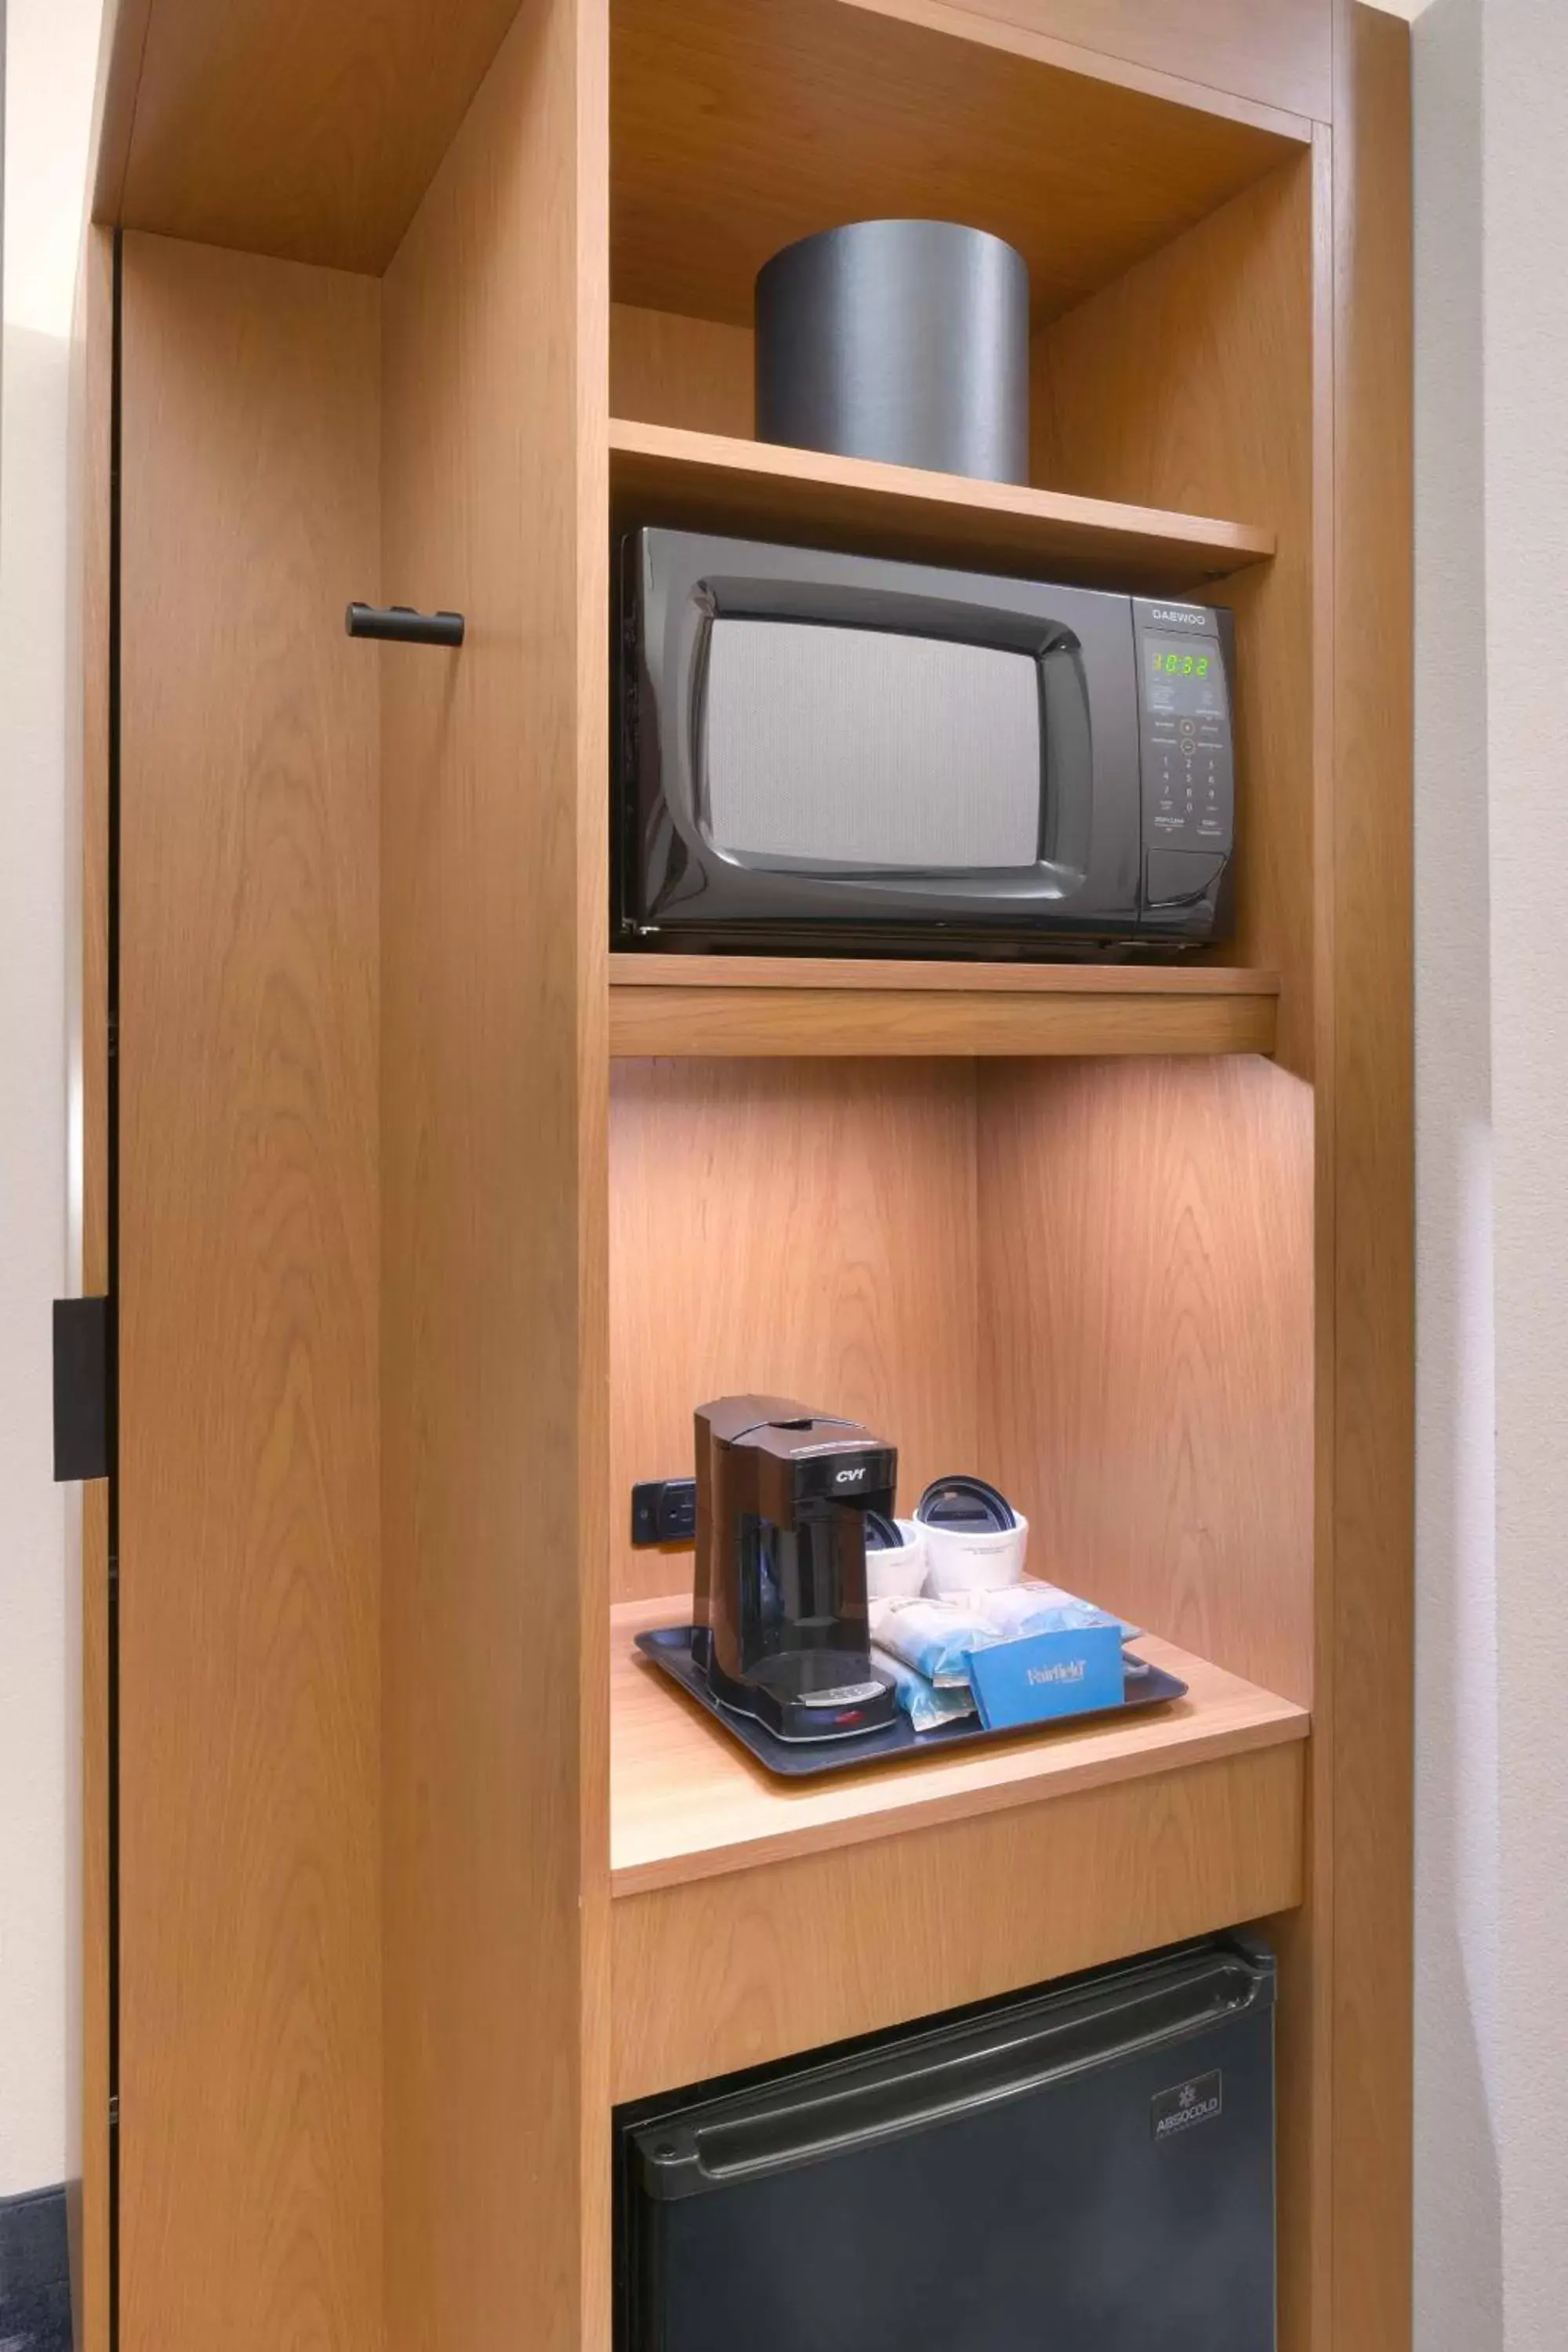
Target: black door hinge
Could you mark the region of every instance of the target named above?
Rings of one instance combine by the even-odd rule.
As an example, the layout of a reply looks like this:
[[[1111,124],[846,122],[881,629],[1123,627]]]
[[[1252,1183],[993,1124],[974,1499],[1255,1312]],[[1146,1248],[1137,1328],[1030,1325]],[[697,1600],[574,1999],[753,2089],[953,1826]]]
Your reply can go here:
[[[101,1296],[53,1302],[54,1478],[58,1482],[95,1479],[110,1475],[110,1301]]]

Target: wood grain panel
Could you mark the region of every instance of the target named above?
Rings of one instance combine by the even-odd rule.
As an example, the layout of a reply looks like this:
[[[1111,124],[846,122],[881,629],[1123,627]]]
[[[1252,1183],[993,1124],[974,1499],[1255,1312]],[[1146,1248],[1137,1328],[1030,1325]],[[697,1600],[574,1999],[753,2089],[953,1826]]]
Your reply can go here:
[[[919,560],[1037,573],[1053,571],[1127,590],[1202,583],[1273,555],[1275,534],[1259,523],[1184,515],[872,461],[616,418],[611,425],[612,489],[624,523],[653,520]]]
[[[912,992],[1080,997],[1171,998],[1278,994],[1278,975],[1188,962],[1167,965],[1111,963],[942,961],[880,958],[626,953],[613,953],[608,961],[612,989],[662,992],[670,986],[721,994],[745,989],[810,993],[824,991],[901,994]]]
[[[610,329],[610,409],[612,416],[700,432],[749,439],[754,433],[754,340],[749,328],[618,303],[612,307]]]
[[[911,2020],[1279,1909],[1300,1899],[1304,1748],[1299,1743],[758,1868],[625,1897],[613,1905],[616,2098],[637,2096]]]
[[[863,1842],[901,1830],[963,1819],[1306,1738],[1310,1725],[1305,1710],[1151,1636],[1138,1643],[1139,1654],[1189,1685],[1189,1696],[1156,1709],[1053,1727],[963,1751],[791,1782],[773,1777],[635,1649],[637,1633],[682,1622],[688,1597],[679,1593],[616,1607],[611,1622],[612,1892],[615,1897]]]
[[[609,958],[611,1050],[616,1055],[1023,1054],[1268,1053],[1273,1042],[1278,976],[1225,967],[921,962],[888,959],[750,957],[619,953]]]
[[[70,393],[69,567],[73,588],[68,638],[68,1045],[71,1120],[68,1174],[68,1285],[74,1296],[102,1296],[110,1292],[109,1077],[110,957],[110,674],[113,257],[110,234],[89,227],[80,254],[73,322]],[[75,1846],[67,1862],[70,1907],[67,2111],[73,2318],[77,2352],[109,2352],[110,2212],[110,1488],[105,1479],[68,1491],[67,1633],[71,1653],[67,1750]]]
[[[1236,937],[1215,960],[1279,969],[1283,980],[1278,1054],[1290,1069],[1310,1074],[1313,961],[1314,625],[1313,190],[1310,158],[1298,159],[1035,339],[1034,469],[1036,481],[1089,496],[1261,520],[1279,534],[1277,558],[1203,592],[1237,612],[1238,770]]]
[[[772,987],[651,986],[612,983],[610,1044],[615,1055],[1082,1055],[1268,1054],[1275,1042],[1277,997],[1273,990],[1121,993],[1111,982],[1100,991],[1026,991]]]
[[[909,215],[958,219],[1007,237],[1029,260],[1037,317],[1047,318],[1101,286],[1286,158],[1297,143],[1286,131],[1243,121],[1186,105],[1045,59],[1001,26],[955,13],[942,21],[984,36],[964,39],[894,12],[810,0],[618,0],[614,15],[612,276],[618,301],[748,326],[757,268],[784,243],[850,218]]]
[[[1310,1089],[1263,1062],[1231,1061],[985,1066],[981,1074],[978,1133],[982,1300],[981,1431],[991,1474],[1029,1515],[1035,1568],[1238,1675],[1307,1706],[1312,1691],[1312,1124]]]
[[[517,9],[517,0],[463,0],[435,9],[418,0],[120,0],[105,33],[108,56],[94,184],[94,217],[207,242],[359,270],[380,271],[393,253]]]
[[[388,261],[516,13],[514,0],[109,0],[93,125],[95,219],[342,267],[377,271]],[[981,0],[980,14],[927,0],[859,0],[837,38],[872,70],[891,30],[898,37],[939,28],[964,42],[1079,75],[1091,89],[1123,87],[1144,100],[1184,97],[1218,121],[1301,136],[1305,126],[1257,94],[1285,95],[1297,113],[1316,110],[1309,65],[1315,50],[1306,21],[1325,0],[1273,0],[1266,11],[1223,0],[1201,43],[1191,29],[1209,0],[1178,0],[1147,25],[1134,0],[1090,0],[1089,17],[1063,0]],[[658,0],[667,26],[678,25],[677,0]]]
[[[590,0],[545,0],[520,16],[385,279],[384,594],[468,614],[461,654],[379,648],[384,727],[384,1164],[388,2338],[393,2352],[608,2351],[607,1858],[605,1039],[607,528],[604,12]]]
[[[1409,28],[1366,7],[1336,8],[1336,127],[1333,143],[1333,740],[1320,922],[1332,972],[1332,1016],[1318,1049],[1332,1087],[1332,1117],[1320,1145],[1320,1180],[1328,1197],[1321,1314],[1333,1347],[1320,1384],[1333,1449],[1320,1622],[1335,1725],[1314,1877],[1314,1935],[1330,1976],[1331,2305],[1321,2311],[1314,2352],[1395,2352],[1411,2342],[1412,1655],[1414,1623],[1414,1213],[1412,1028],[1412,306]]]
[[[1334,440],[1332,191],[1324,131],[1310,162],[1287,167],[1103,296],[1036,339],[1034,457],[1040,478],[1098,495],[1163,499],[1173,503],[1267,495],[1280,549],[1273,563],[1215,589],[1238,614],[1241,753],[1238,940],[1219,954],[1279,963],[1283,981],[1277,1057],[1304,1076],[1318,1069],[1335,1022],[1336,990],[1326,799],[1331,788],[1333,523],[1330,490]],[[1281,2333],[1287,2352],[1328,2352],[1331,2338],[1331,1940],[1322,1891],[1331,1881],[1334,1677],[1331,1600],[1334,1349],[1332,1305],[1323,1281],[1333,1255],[1333,1086],[1321,1072],[1313,1108],[1317,1172],[1312,1244],[1316,1284],[1313,1626],[1312,1909],[1288,1927],[1280,2007]],[[1409,983],[1394,955],[1374,983],[1396,993]],[[1391,282],[1381,299],[1407,301],[1408,287]]]
[[[1278,2239],[1278,2294],[1281,2352],[1332,2352],[1332,1957],[1326,1890],[1331,1884],[1334,1676],[1331,1632],[1333,1612],[1334,1360],[1330,1272],[1334,1248],[1333,1188],[1325,1172],[1331,1160],[1336,1090],[1322,1070],[1322,1041],[1331,1035],[1336,1013],[1331,926],[1323,919],[1332,829],[1323,821],[1332,777],[1334,593],[1333,588],[1334,303],[1332,131],[1320,125],[1313,145],[1314,627],[1313,696],[1316,787],[1313,820],[1314,1083],[1314,1723],[1319,1734],[1310,1759],[1307,1896],[1300,1908],[1267,1927],[1279,1956],[1277,2193],[1282,2221]]]
[[[113,1765],[110,1696],[114,1668],[110,1602],[110,1489],[108,1479],[88,1482],[68,1504],[68,1524],[74,1528],[74,1549],[80,1561],[80,1598],[67,1603],[79,1617],[70,1629],[76,1650],[69,1688],[80,1690],[80,1725],[68,1724],[68,1819],[79,1822],[78,1851],[69,1866],[80,1872],[79,1885],[72,1889],[68,1980],[72,2007],[68,2033],[68,2199],[74,2352],[110,2352],[113,2309],[112,2215],[116,2187],[114,2140],[111,2128],[113,2013],[110,1791]]]
[[[103,0],[89,148],[89,226],[112,226],[120,223],[121,196],[132,137],[142,62],[153,0]]]
[[[867,1422],[899,1445],[900,1497],[907,1507],[931,1478],[972,1458],[975,1445],[976,1291],[973,1070],[966,1063],[660,1062],[619,1063],[613,1073],[611,1136],[610,1487],[616,1599],[668,1592],[691,1558],[628,1548],[629,1487],[638,1478],[690,1473],[693,1407],[723,1393],[782,1393]]]
[[[351,277],[132,236],[124,249],[120,1152],[121,2306],[121,2352],[374,2351],[381,2339],[376,1132],[377,716],[374,672],[334,625],[347,589],[377,574],[376,287]]]
[[[1140,0],[963,0],[973,13],[1082,45],[1087,48],[1303,115],[1327,120],[1332,101],[1331,0],[1164,0],[1153,9]]]

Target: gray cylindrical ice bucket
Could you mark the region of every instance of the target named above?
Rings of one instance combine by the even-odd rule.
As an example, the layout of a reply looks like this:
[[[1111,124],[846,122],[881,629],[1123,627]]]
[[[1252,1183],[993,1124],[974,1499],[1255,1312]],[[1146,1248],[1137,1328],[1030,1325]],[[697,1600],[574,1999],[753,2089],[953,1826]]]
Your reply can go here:
[[[995,236],[952,223],[879,219],[827,230],[782,249],[759,272],[756,288],[756,427],[759,439],[996,480],[1028,480],[1028,271],[1022,256]]]

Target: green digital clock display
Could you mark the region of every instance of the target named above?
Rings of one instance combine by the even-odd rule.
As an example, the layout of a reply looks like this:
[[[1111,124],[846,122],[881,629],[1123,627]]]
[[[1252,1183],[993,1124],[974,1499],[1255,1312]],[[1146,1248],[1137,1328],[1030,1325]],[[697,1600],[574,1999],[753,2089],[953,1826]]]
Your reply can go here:
[[[1184,721],[1223,721],[1226,707],[1226,682],[1219,651],[1212,638],[1184,641],[1163,635],[1146,639],[1148,668],[1145,691],[1148,709],[1158,718]]]

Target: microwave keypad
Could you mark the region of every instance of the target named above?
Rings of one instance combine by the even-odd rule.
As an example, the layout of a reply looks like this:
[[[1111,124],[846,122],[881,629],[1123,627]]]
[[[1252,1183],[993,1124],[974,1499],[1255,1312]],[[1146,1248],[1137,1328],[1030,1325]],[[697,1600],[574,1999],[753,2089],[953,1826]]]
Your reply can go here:
[[[1142,646],[1146,835],[1149,844],[1228,850],[1232,832],[1233,766],[1223,664],[1217,642],[1210,637],[1180,639],[1146,635]]]
[[[1176,833],[1190,834],[1199,840],[1220,843],[1227,831],[1226,776],[1228,756],[1222,728],[1186,720],[1180,725],[1156,718],[1150,728],[1153,759],[1153,825],[1156,835],[1164,839]]]

